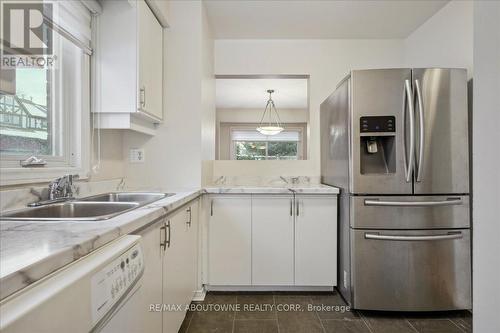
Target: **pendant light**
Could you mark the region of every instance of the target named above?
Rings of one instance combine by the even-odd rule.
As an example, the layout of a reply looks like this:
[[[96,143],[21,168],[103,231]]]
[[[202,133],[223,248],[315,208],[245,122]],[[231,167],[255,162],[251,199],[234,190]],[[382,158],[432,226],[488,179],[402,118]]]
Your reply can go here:
[[[266,91],[269,93],[269,98],[268,100],[258,128],[256,130],[264,135],[274,135],[278,134],[285,129],[282,127],[280,119],[273,100],[272,99],[272,94],[275,91],[271,89]]]

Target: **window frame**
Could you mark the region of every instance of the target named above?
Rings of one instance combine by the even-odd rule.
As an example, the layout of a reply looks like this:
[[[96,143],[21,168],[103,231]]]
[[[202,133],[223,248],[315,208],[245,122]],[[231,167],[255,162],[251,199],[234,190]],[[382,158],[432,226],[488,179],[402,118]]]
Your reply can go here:
[[[63,132],[60,136],[60,142],[52,142],[53,148],[61,142],[65,143],[59,148],[60,156],[37,155],[48,163],[42,167],[22,167],[19,162],[29,157],[33,154],[2,154],[0,158],[0,186],[19,185],[33,183],[47,182],[66,174],[76,174],[82,179],[88,179],[90,168],[90,148],[91,80],[91,66],[92,56],[81,50],[81,73],[76,74],[76,86],[70,87],[76,91],[75,102],[76,107],[70,112],[66,112],[63,117],[57,117],[56,123],[51,121],[48,125],[52,133]],[[64,112],[64,90],[60,89],[67,84],[64,79],[64,71],[56,69],[49,79],[55,79],[49,92],[51,101],[55,101],[60,106],[54,111],[60,114]],[[63,44],[58,42],[57,52],[62,52]],[[65,39],[64,35],[58,38]]]
[[[297,142],[297,160],[304,160],[306,155],[305,148],[305,136],[307,128],[305,124],[284,124],[285,130],[291,131],[295,131],[299,132],[299,139]],[[232,132],[236,130],[256,130],[256,124],[243,124],[237,125],[233,124],[229,126],[230,160],[236,160],[236,144],[237,140],[233,140],[232,136]],[[275,160],[277,159],[268,159],[268,146],[269,140],[254,140],[252,141],[244,141],[247,142],[266,142],[266,157],[265,161]],[[277,141],[280,142],[288,142],[286,141]]]

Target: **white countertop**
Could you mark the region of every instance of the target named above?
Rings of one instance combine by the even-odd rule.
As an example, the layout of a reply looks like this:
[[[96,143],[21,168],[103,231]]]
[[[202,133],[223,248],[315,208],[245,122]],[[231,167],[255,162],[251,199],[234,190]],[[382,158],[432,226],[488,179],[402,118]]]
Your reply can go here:
[[[153,203],[128,212],[108,220],[96,221],[0,221],[0,299],[5,297],[21,289],[72,262],[86,255],[107,243],[119,237],[133,232],[144,227],[205,193],[214,194],[287,194],[291,193],[312,194],[339,194],[338,188],[322,185],[292,185],[290,186],[216,186],[193,190],[182,191]]]

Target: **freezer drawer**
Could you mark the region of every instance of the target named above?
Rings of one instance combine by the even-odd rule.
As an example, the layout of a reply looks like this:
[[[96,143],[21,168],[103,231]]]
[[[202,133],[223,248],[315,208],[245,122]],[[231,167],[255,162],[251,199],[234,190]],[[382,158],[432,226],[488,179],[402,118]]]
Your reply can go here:
[[[471,282],[470,231],[466,229],[404,231],[398,230],[351,230],[352,248],[351,260],[353,291],[353,307],[357,309],[399,311],[431,311],[461,309],[471,309]]]
[[[468,228],[470,225],[470,215],[469,196],[452,195],[448,196],[351,196],[350,202],[351,228],[391,229],[427,229],[450,228]]]

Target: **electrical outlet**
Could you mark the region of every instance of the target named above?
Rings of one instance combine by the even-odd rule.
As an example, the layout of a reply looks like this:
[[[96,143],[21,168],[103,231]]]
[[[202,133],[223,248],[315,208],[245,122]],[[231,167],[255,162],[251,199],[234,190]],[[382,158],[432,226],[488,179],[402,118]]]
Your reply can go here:
[[[145,159],[145,154],[144,149],[139,149],[132,148],[129,152],[129,161],[132,163],[144,163]]]

